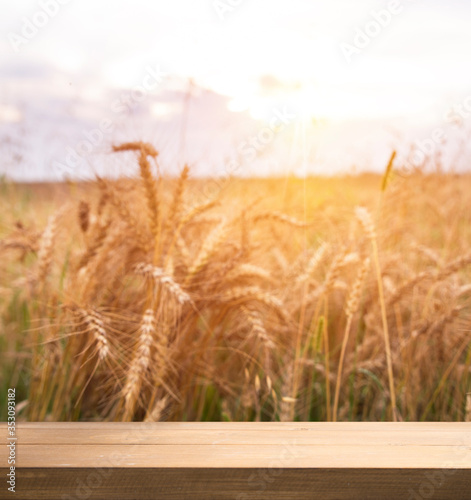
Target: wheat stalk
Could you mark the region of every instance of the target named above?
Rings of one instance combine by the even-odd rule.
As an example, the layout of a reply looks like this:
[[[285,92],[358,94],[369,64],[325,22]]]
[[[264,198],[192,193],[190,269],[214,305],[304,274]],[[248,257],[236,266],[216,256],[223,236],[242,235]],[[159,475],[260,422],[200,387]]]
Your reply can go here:
[[[115,190],[104,181],[98,177],[97,181],[103,191],[107,195],[107,199],[116,210],[120,219],[126,223],[127,227],[135,236],[139,245],[146,250],[148,249],[148,240],[142,230],[138,221],[131,212],[126,204],[118,195]]]
[[[255,223],[258,223],[264,221],[268,221],[277,222],[289,225],[294,227],[301,228],[305,228],[310,226],[311,224],[300,221],[294,218],[282,213],[275,211],[270,212],[265,212],[254,216],[250,219]]]
[[[367,258],[364,262],[359,271],[355,282],[348,298],[346,308],[347,322],[344,334],[338,368],[334,399],[333,414],[333,421],[337,421],[340,388],[342,377],[343,364],[352,324],[352,319],[358,308],[361,293],[370,264],[370,260]]]
[[[371,216],[367,209],[362,207],[357,207],[356,212],[356,216],[362,225],[365,232],[372,245],[373,256],[376,272],[379,298],[381,309],[383,332],[386,354],[391,402],[392,417],[394,421],[397,421],[397,413],[394,378],[392,366],[392,359],[390,343],[389,332],[383,286],[382,276],[375,227]]]
[[[177,228],[180,224],[181,213],[183,202],[183,197],[184,191],[188,181],[189,175],[189,167],[185,165],[179,177],[174,193],[172,203],[169,210],[169,214],[166,220],[166,232],[169,233],[173,231],[176,226]]]
[[[200,250],[188,272],[185,283],[187,284],[191,282],[195,275],[197,275],[208,263],[211,258],[219,248],[219,247],[226,237],[228,232],[227,222],[224,219],[209,235],[204,242]]]
[[[296,397],[298,395],[290,396],[293,392],[293,379],[294,373],[293,366],[296,361],[295,359],[292,363],[288,361],[284,363],[284,372],[282,377],[281,396],[280,409],[280,413],[279,417],[281,422],[285,422],[292,421],[295,413],[295,405],[297,400]]]
[[[259,279],[266,282],[271,282],[272,278],[270,272],[263,268],[249,263],[244,263],[240,265],[227,275],[227,281],[235,281],[243,279]]]
[[[113,146],[113,151],[117,152],[126,151],[133,151],[139,153],[138,162],[146,198],[149,217],[150,227],[156,243],[156,248],[159,243],[160,231],[160,214],[158,192],[157,186],[153,174],[152,176],[151,167],[147,157],[157,158],[158,152],[149,144],[141,142],[134,142],[130,143],[125,143],[118,146]]]
[[[287,320],[288,314],[284,307],[283,302],[269,293],[264,291],[258,287],[254,286],[249,286],[245,287],[234,287],[225,294],[222,299],[225,302],[243,303],[252,300],[257,301],[275,310],[283,319]]]

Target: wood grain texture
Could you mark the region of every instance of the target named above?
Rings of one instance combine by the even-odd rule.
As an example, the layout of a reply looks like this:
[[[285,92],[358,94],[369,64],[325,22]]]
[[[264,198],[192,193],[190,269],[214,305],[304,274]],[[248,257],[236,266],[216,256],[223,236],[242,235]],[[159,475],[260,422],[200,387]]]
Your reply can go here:
[[[107,470],[78,468],[80,469],[21,469],[18,474],[18,492],[14,495],[7,496],[4,490],[0,490],[0,499],[43,500],[201,500],[387,500],[413,500],[425,498],[440,500],[470,500],[470,474],[464,470],[455,470],[450,476],[436,470],[405,470],[401,471],[374,469],[279,469],[275,471],[267,469],[186,469],[178,468],[156,469],[115,469]]]
[[[17,466],[27,468],[42,467],[46,461],[50,467],[89,467],[168,468],[178,467],[193,468],[238,468],[267,467],[320,468],[324,467],[337,468],[349,468],[353,466],[365,468],[428,468],[463,467],[463,460],[453,446],[381,446],[307,445],[286,440],[286,444],[274,445],[109,445],[23,445],[19,442]]]
[[[313,423],[274,423],[270,424],[232,423],[159,423],[158,425],[145,423],[128,424],[114,423],[74,423],[73,432],[67,432],[72,424],[54,423],[21,423],[18,430],[22,444],[146,444],[195,444],[283,444],[287,438],[298,440],[304,444],[321,445],[364,445],[367,438],[367,444],[374,445],[448,445],[460,445],[464,441],[471,442],[471,426],[466,423],[443,424],[399,423],[341,423],[335,424]],[[4,430],[0,425],[0,437]]]
[[[156,423],[152,424],[92,423],[18,423],[17,428],[17,492],[14,496],[6,490],[6,483],[0,486],[0,498],[33,499],[116,499],[249,499],[414,499],[429,498],[451,500],[471,499],[471,425],[467,423],[252,423]],[[7,469],[7,446],[0,446],[0,474],[5,478]],[[0,441],[6,443],[6,424],[0,424]]]

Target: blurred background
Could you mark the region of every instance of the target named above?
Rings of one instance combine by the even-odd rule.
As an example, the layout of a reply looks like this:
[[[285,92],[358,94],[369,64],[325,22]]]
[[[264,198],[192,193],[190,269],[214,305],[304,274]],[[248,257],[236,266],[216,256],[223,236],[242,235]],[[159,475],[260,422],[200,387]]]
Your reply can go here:
[[[158,1],[24,0],[20,2],[1,1],[0,46],[0,174],[19,181],[49,181],[90,178],[96,173],[109,176],[132,175],[132,165],[109,153],[112,143],[137,139],[153,143],[160,152],[160,168],[167,174],[176,174],[186,162],[194,175],[286,176],[327,175],[383,170],[393,148],[398,150],[398,162],[436,170],[466,171],[471,109],[471,69],[469,65],[471,3],[464,1],[444,1],[290,0],[191,0]]]

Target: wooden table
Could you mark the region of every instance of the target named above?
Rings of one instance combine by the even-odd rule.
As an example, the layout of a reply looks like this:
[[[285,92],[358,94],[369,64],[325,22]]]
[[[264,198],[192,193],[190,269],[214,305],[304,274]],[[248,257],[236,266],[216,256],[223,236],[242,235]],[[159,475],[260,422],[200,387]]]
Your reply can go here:
[[[471,500],[471,424],[465,423],[130,423],[17,423],[16,494],[7,491],[6,475],[8,471],[7,425],[3,422],[0,426],[0,498],[41,500],[70,499],[90,500],[107,499],[119,500],[140,499],[287,499],[350,499],[426,499]]]

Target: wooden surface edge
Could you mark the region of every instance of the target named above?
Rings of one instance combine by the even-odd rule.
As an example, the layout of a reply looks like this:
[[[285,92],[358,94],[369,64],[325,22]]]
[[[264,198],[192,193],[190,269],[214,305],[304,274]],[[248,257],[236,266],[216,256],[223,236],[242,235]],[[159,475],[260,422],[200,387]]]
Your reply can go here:
[[[470,500],[471,470],[409,469],[397,470],[359,469],[271,469],[261,468],[239,469],[235,468],[205,469],[172,468],[162,469],[145,469],[55,468],[19,468],[17,472],[16,494],[8,494],[5,488],[0,489],[0,499],[14,498],[18,500],[111,500],[159,499],[180,500],[188,499],[197,500],[266,500],[270,499],[285,500],[348,500],[387,500],[433,498],[445,500]],[[0,469],[0,473],[3,477],[7,469]]]

